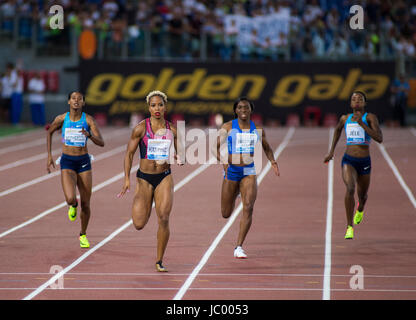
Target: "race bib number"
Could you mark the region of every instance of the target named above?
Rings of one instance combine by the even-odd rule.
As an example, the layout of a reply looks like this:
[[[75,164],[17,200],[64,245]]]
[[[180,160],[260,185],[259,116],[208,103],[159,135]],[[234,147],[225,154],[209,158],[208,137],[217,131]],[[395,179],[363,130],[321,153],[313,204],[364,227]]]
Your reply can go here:
[[[147,153],[147,159],[152,160],[167,160],[169,157],[169,153],[171,141],[166,139],[150,139],[148,140]]]
[[[255,145],[257,141],[257,134],[253,133],[237,133],[236,136],[236,152],[239,153],[254,153]]]
[[[349,123],[351,124],[347,124],[346,130],[347,138],[347,143],[359,144],[365,142],[365,132],[363,128],[358,124],[354,123]]]
[[[65,145],[70,146],[84,147],[86,142],[86,136],[82,133],[82,129],[80,128],[66,128],[65,131]]]

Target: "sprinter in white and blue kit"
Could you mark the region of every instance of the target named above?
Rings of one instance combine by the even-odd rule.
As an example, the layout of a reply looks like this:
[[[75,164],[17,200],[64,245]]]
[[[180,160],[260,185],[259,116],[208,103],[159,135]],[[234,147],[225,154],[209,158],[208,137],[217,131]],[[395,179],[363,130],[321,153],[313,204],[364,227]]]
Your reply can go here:
[[[81,228],[79,238],[81,248],[89,248],[90,244],[86,236],[86,233],[91,213],[90,206],[90,201],[92,190],[91,158],[88,153],[87,144],[88,139],[97,145],[103,147],[104,142],[94,118],[82,111],[85,104],[84,96],[79,92],[75,91],[68,94],[68,104],[70,108],[69,112],[57,116],[49,127],[47,134],[47,149],[48,153],[47,166],[47,173],[51,172],[50,166],[55,167],[51,152],[52,136],[54,132],[60,129],[62,130],[62,154],[60,158],[61,176],[61,181],[66,201],[69,207],[68,214],[70,221],[75,221],[77,216],[78,200],[77,202],[76,191],[77,186],[80,195],[81,211]]]
[[[367,200],[368,189],[370,184],[371,168],[371,161],[369,147],[372,139],[379,143],[382,143],[383,137],[377,116],[371,113],[365,112],[366,101],[367,99],[365,93],[360,91],[354,91],[351,97],[350,105],[353,111],[351,114],[342,115],[335,129],[331,147],[329,153],[325,156],[324,161],[326,163],[334,158],[334,151],[343,130],[345,131],[346,139],[346,150],[341,162],[343,180],[346,186],[345,200],[344,198],[347,221],[347,230],[345,235],[345,239],[353,239],[354,235],[353,223],[357,225],[362,221],[364,212],[364,207]],[[354,215],[355,201],[355,188],[357,188],[358,204]]]
[[[246,259],[247,255],[242,247],[251,226],[254,205],[257,195],[257,180],[256,171],[254,163],[254,153],[256,144],[261,143],[262,148],[276,176],[280,175],[278,165],[274,157],[273,151],[266,138],[264,129],[256,126],[250,117],[254,109],[254,103],[245,97],[241,97],[234,102],[233,108],[235,119],[224,124],[221,129],[217,140],[216,151],[217,160],[223,164],[224,172],[224,178],[222,183],[221,196],[221,210],[222,216],[226,219],[230,217],[234,209],[237,196],[240,192],[243,205],[240,227],[234,252],[234,257],[238,259]],[[225,159],[221,159],[221,147],[227,143],[228,154]]]

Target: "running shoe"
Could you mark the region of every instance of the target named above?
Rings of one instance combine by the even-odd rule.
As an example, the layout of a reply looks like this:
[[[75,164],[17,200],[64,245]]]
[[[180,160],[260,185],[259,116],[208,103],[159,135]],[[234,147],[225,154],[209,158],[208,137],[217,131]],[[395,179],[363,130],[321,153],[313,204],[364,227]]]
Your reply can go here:
[[[352,226],[348,226],[347,229],[345,236],[345,239],[353,239],[354,235],[354,231]]]
[[[364,211],[358,211],[358,209],[357,209],[354,216],[354,224],[358,225],[362,220],[363,218]]]
[[[75,221],[77,216],[77,207],[70,206],[68,212],[68,216],[70,221]]]
[[[241,246],[237,246],[234,251],[234,257],[238,259],[246,259],[247,257],[247,255],[246,254]]]
[[[83,248],[89,248],[90,246],[90,244],[86,236],[87,235],[82,235],[79,237],[80,243],[80,247]]]
[[[156,270],[159,272],[168,272],[168,270],[162,265],[162,261],[158,261],[157,263],[156,261]]]

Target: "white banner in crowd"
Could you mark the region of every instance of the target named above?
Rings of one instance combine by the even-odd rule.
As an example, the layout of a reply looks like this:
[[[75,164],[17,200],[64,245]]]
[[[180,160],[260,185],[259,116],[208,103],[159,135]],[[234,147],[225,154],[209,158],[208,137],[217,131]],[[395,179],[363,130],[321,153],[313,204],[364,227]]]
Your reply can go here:
[[[226,15],[224,22],[225,33],[231,32],[235,27],[238,31],[237,42],[239,46],[250,46],[252,35],[252,29],[258,30],[257,31],[258,40],[263,41],[268,37],[272,40],[277,39],[282,32],[285,36],[289,33],[290,19],[290,10],[282,9],[277,13],[261,16],[251,17],[240,15]]]

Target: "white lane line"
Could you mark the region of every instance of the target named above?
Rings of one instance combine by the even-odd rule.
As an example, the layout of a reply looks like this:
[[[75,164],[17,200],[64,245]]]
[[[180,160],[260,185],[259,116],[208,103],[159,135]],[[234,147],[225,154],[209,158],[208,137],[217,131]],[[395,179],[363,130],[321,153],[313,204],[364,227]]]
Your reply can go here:
[[[392,170],[396,178],[406,193],[410,201],[415,209],[416,209],[416,200],[412,192],[405,182],[399,171],[391,158],[386,150],[384,145],[382,144],[378,144],[378,146],[383,156]]]
[[[39,154],[29,157],[5,164],[0,166],[0,171],[2,171],[16,167],[22,165],[30,163],[47,158],[47,152],[44,152]],[[118,129],[120,130],[115,130],[114,132],[103,134],[104,140],[111,139],[124,133],[126,129]],[[52,155],[55,155],[62,152],[62,148],[60,147],[53,150],[52,151]],[[46,146],[46,138],[42,139],[45,143]]]
[[[38,215],[30,219],[25,222],[5,231],[4,232],[0,234],[0,238],[1,238],[7,235],[28,225],[57,210],[66,206],[67,204],[65,201],[49,209],[44,211]],[[97,185],[92,188],[92,193],[93,193],[124,177],[124,172],[122,172],[103,182]],[[133,171],[138,169],[139,165],[137,165],[132,168]],[[77,195],[78,200],[79,199],[79,195]],[[59,171],[55,173],[59,174]]]
[[[16,133],[11,135],[3,136],[5,137],[0,137],[0,143],[4,142],[5,141],[9,141],[15,139],[23,138],[29,135],[32,136],[36,134],[44,132],[44,128],[37,128],[39,129],[35,129],[27,131]]]
[[[306,288],[302,287],[288,288],[263,288],[265,287],[258,288],[254,287],[232,288],[217,287],[213,288],[204,288],[200,287],[198,288],[191,288],[188,290],[195,291],[321,291],[321,288]],[[173,287],[165,287],[161,288],[153,287],[88,287],[65,287],[61,289],[47,288],[44,290],[58,290],[62,291],[67,290],[93,290],[91,291],[99,290],[106,291],[104,290],[113,291],[118,290],[151,291],[174,291],[179,288]],[[412,292],[410,293],[416,292],[416,289],[359,289],[361,290],[346,288],[348,289],[335,289],[334,287],[333,291],[338,292],[352,292],[350,293],[365,292]],[[0,291],[14,291],[33,290],[37,288],[33,287],[29,288],[27,287],[23,287],[21,288],[0,288]]]
[[[67,202],[63,202],[43,212],[31,219],[17,226],[5,231],[0,234],[0,238],[5,236],[32,223],[53,212],[65,206]],[[0,197],[22,189],[26,187],[37,183],[58,175],[60,174],[60,171],[55,171],[54,173],[48,174],[25,183],[10,189],[4,191],[0,193]],[[100,154],[95,157],[95,162],[106,158],[125,150],[126,146],[120,146],[116,148]],[[119,179],[124,175],[121,173],[117,175],[92,188],[92,192],[97,191],[106,186],[109,180],[111,184],[112,179]],[[214,163],[214,158],[211,158],[208,163],[203,165],[204,166]],[[133,171],[138,169],[138,165],[132,169]],[[79,199],[79,195],[76,197]]]
[[[13,168],[26,164],[30,163],[47,158],[47,154],[48,153],[44,152],[40,154],[39,154],[29,157],[5,164],[0,166],[0,171],[4,171]],[[53,156],[61,152],[62,152],[62,148],[58,148],[51,151]]]
[[[52,178],[61,174],[60,170],[58,170],[31,180],[0,192],[0,197],[2,197],[25,188],[41,182]],[[121,146],[119,147],[118,147],[98,155],[94,157],[94,162],[97,161],[110,157],[123,151],[125,151],[126,147],[125,146]]]
[[[90,249],[71,264],[51,278],[46,282],[40,286],[30,294],[23,298],[23,300],[31,300],[40,293],[54,283],[66,273],[71,270],[96,251],[110,241],[133,223],[131,219],[124,224],[100,242],[97,245]],[[195,170],[174,186],[174,193],[189,182],[195,177],[204,171],[211,164],[216,162],[216,158],[211,158],[208,163],[202,165]],[[132,172],[133,171],[137,170],[138,166],[132,168]],[[122,173],[120,177],[124,177],[124,173]],[[153,205],[154,208],[154,202]]]
[[[321,278],[323,277],[321,273],[317,274],[291,274],[283,273],[285,274],[253,273],[236,273],[232,274],[228,273],[199,273],[199,277],[208,277],[212,276],[216,277],[220,276],[229,277],[275,277],[275,278],[282,277],[312,277]],[[123,276],[127,277],[132,276],[149,276],[160,277],[160,274],[156,273],[127,273],[109,272],[111,273],[103,272],[67,272],[66,275],[71,276],[103,276],[116,277]],[[399,278],[412,279],[416,278],[416,275],[367,275],[366,273],[365,278],[372,278],[395,279]],[[19,272],[15,273],[11,272],[4,272],[0,274],[2,276],[18,276],[35,275],[44,276],[51,275],[51,273],[45,272]],[[189,276],[189,273],[178,273],[168,272],[163,275],[164,277],[175,276]],[[352,274],[332,274],[331,277],[346,278],[350,279]]]
[[[2,148],[0,150],[0,155],[7,153],[21,150],[26,149],[32,147],[38,146],[46,143],[46,134],[44,138],[40,138],[35,140],[23,143],[16,145],[11,146]]]
[[[332,244],[331,240],[332,236],[332,226],[333,204],[333,186],[334,164],[334,160],[330,160],[327,165],[328,165],[328,187],[327,210],[326,224],[325,243],[325,251],[324,274],[323,289],[323,293],[322,300],[330,300],[330,294],[331,288],[330,289],[331,272],[331,266]],[[332,143],[332,137],[334,132],[334,128],[329,129],[329,150]]]
[[[219,233],[203,256],[199,263],[193,270],[182,286],[172,300],[181,300],[184,295],[194,280],[206,263],[218,245],[241,211],[243,207],[241,201],[237,208],[236,208],[226,224]],[[289,142],[295,131],[295,127],[291,127],[288,131],[283,141],[276,150],[274,155],[277,160],[280,154],[285,148]],[[259,176],[257,180],[258,185],[259,185],[271,167],[270,163],[269,161]]]
[[[43,128],[42,130],[44,133],[44,137],[35,139],[35,140],[28,141],[11,146],[0,148],[0,155],[3,154],[10,152],[17,151],[36,146],[41,145],[45,143],[46,145],[46,130],[45,132]],[[116,129],[112,131],[114,132],[109,134],[118,134],[123,131],[130,130],[129,128],[122,128],[120,129]],[[12,138],[17,136],[11,136],[9,137],[5,137],[1,139],[0,138],[0,142],[7,140],[11,140]],[[26,133],[24,134],[31,135],[38,132],[35,131]],[[107,132],[104,133],[107,134]]]

